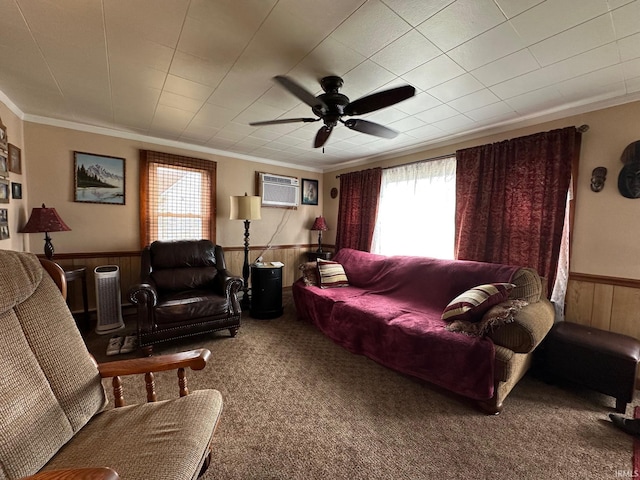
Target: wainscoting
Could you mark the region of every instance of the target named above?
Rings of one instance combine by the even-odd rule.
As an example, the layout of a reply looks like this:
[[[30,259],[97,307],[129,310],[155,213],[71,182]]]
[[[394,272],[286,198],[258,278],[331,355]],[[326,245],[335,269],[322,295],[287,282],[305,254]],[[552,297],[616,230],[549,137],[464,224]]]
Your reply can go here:
[[[99,266],[110,265],[118,265],[120,272],[120,282],[123,306],[128,304],[127,292],[132,285],[139,282],[140,272],[140,252],[136,251],[126,252],[68,253],[55,255],[54,261],[64,268],[85,266],[87,270],[87,285],[89,309],[93,311],[96,307],[94,269]],[[315,250],[318,244],[308,245],[288,245],[271,247],[263,253],[261,253],[267,247],[260,246],[250,247],[249,263],[253,262],[261,254],[264,262],[278,261],[284,263],[283,272],[283,287],[288,288],[300,275],[298,268],[300,264],[306,261],[306,252]],[[228,270],[241,278],[244,259],[244,247],[234,247],[225,249],[225,258]],[[68,297],[71,309],[75,313],[82,312],[82,294],[80,282],[69,282],[68,289]]]
[[[640,340],[640,280],[636,280],[572,273],[569,279],[566,301],[566,320],[577,323],[630,336]]]

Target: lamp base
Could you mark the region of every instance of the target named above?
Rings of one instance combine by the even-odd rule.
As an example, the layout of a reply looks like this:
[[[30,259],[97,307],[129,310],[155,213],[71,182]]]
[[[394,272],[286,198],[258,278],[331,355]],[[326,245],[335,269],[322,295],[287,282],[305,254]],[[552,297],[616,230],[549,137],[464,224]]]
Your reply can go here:
[[[44,253],[48,260],[52,260],[54,253],[54,248],[50,238],[47,231],[46,233],[45,231],[45,238]]]

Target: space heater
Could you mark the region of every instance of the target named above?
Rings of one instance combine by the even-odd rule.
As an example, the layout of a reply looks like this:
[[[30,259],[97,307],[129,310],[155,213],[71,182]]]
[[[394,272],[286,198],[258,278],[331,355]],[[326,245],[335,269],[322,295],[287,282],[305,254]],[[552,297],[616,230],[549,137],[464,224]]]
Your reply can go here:
[[[124,323],[122,317],[119,267],[115,265],[98,266],[94,269],[96,292],[96,303],[97,319],[96,334],[108,334],[124,328]]]

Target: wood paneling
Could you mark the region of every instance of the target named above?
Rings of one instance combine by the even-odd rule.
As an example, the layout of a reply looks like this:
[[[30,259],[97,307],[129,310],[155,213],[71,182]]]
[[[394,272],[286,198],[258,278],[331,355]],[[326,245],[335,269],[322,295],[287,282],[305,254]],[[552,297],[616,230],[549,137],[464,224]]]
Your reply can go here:
[[[567,292],[565,310],[566,320],[601,329],[631,336],[640,340],[640,281],[636,280],[578,274],[570,274]]]
[[[118,265],[120,274],[121,299],[124,306],[129,303],[127,294],[131,286],[138,282],[140,277],[140,252],[126,252],[69,253],[56,255],[53,260],[64,268],[85,266],[87,270],[87,286],[89,309],[94,311],[96,307],[95,280],[94,271],[96,267],[107,265]],[[249,257],[249,263],[253,262],[261,254],[264,262],[278,261],[284,263],[283,272],[283,288],[290,288],[294,281],[300,276],[299,265],[306,261],[306,252],[314,250],[318,245],[293,245],[277,246],[269,248],[258,246],[250,248]],[[225,249],[225,258],[228,270],[233,274],[241,277],[244,258],[244,247],[234,247]],[[82,312],[82,295],[80,282],[71,282],[68,286],[69,290],[68,297],[72,312]]]

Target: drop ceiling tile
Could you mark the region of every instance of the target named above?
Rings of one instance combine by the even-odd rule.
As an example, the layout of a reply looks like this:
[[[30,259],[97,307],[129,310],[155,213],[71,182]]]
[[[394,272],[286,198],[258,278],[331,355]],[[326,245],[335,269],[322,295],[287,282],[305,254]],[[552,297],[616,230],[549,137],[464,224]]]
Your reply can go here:
[[[599,0],[581,0],[578,7],[574,0],[554,0],[544,2],[511,19],[510,22],[526,44],[533,44],[573,27],[598,16],[607,13],[608,9],[605,1]]]
[[[227,73],[232,64],[219,65],[207,60],[182,52],[176,51],[176,52],[170,67],[169,73],[182,78],[207,86],[216,87]]]
[[[432,125],[427,125],[405,132],[405,134],[411,137],[421,140],[426,140],[439,137],[444,135],[444,131]]]
[[[174,53],[173,49],[165,45],[147,40],[136,35],[138,32],[127,32],[124,34],[112,32],[107,29],[106,35],[108,50],[108,57],[110,61],[128,64],[133,66],[142,65],[166,72],[168,72]]]
[[[640,1],[634,1],[618,9],[614,10],[611,14],[615,27],[617,38],[621,38],[640,32]]]
[[[458,76],[466,72],[461,67],[446,55],[442,55],[403,75],[402,78],[424,91]]]
[[[370,0],[365,3],[342,23],[330,36],[365,56],[369,57],[410,30],[410,26],[398,15],[379,0]]]
[[[506,22],[449,51],[448,54],[454,61],[468,71],[478,68],[484,65],[520,50],[526,46],[509,23]]]
[[[415,117],[406,117],[406,118],[387,124],[387,126],[397,131],[402,132],[412,130],[420,127],[425,125],[425,122]]]
[[[467,116],[461,114],[459,115],[436,122],[432,125],[446,132],[457,133],[464,131],[465,129],[474,128],[475,122]]]
[[[589,21],[549,38],[529,47],[531,52],[542,66],[546,66],[606,44],[615,41],[615,35],[609,15],[606,14]]]
[[[471,74],[486,86],[491,86],[537,69],[541,67],[528,49],[523,49],[519,51],[485,65],[472,71]]]
[[[635,78],[627,79],[625,82],[628,94],[629,93],[635,93],[640,92],[640,76]]]
[[[385,0],[386,5],[393,9],[397,14],[414,27],[431,17],[450,4],[454,2],[454,0],[431,0],[427,1],[421,0]]]
[[[180,109],[186,111],[190,112],[195,113],[202,107],[203,102],[199,100],[196,100],[173,93],[167,91],[163,91],[161,95],[159,100],[159,104]]]
[[[540,69],[528,73],[493,86],[489,89],[502,99],[506,99],[573,78],[588,72],[592,70],[594,66],[603,67],[613,65],[619,62],[619,54],[616,44],[612,43],[595,49]]]
[[[495,120],[498,116],[502,120],[509,118],[513,118],[516,114],[511,106],[505,102],[500,101],[495,103],[487,105],[483,107],[465,112],[466,115],[477,122],[485,121],[490,119]]]
[[[354,68],[361,63],[366,60],[366,57],[348,46],[331,37],[327,37],[321,42],[294,68],[290,74],[298,81],[304,85],[308,85],[310,90],[313,92],[319,91],[319,83],[320,78],[330,75],[343,75]]]
[[[232,71],[222,80],[208,100],[208,103],[210,103],[234,110],[239,113],[261,97],[264,93],[271,85],[271,79],[266,76],[262,76],[256,75],[250,76]]]
[[[395,105],[395,108],[411,115],[424,111],[442,104],[442,102],[425,92],[417,94],[413,97]]]
[[[461,113],[456,110],[448,105],[441,105],[417,114],[414,116],[427,123],[432,124],[441,120],[455,116]]]
[[[521,115],[529,115],[534,113],[538,113],[546,111],[561,105],[564,100],[562,96],[555,86],[549,86],[515,96],[508,99],[506,103],[512,107],[515,111]]]
[[[507,18],[512,18],[539,4],[545,0],[495,0],[495,1],[499,8],[500,8]]]
[[[378,89],[393,79],[395,75],[370,60],[366,60],[343,76],[344,85],[340,92],[347,95],[351,101],[355,100]]]
[[[495,94],[488,89],[483,89],[451,101],[448,105],[460,112],[464,113],[468,111],[477,109],[496,102],[500,100]]]
[[[252,104],[235,118],[234,121],[238,123],[243,123],[248,125],[250,122],[274,120],[281,118],[290,118],[285,110],[257,101]]]
[[[182,133],[182,136],[185,137],[197,139],[206,143],[212,136],[216,134],[219,130],[215,128],[198,124],[191,121]]]
[[[192,99],[204,102],[210,96],[214,89],[213,87],[195,82],[173,75],[167,75],[164,85],[164,91],[180,95]]]
[[[506,19],[500,10],[492,0],[458,0],[437,13],[418,26],[417,30],[439,48],[445,52],[459,45],[504,22]]]
[[[397,75],[401,75],[438,56],[442,54],[440,50],[422,35],[415,30],[411,30],[406,34],[385,47],[371,57],[371,60]]]
[[[178,50],[222,66],[233,64],[248,44],[253,34],[253,30],[244,29],[228,16],[218,15],[199,17],[188,16],[183,26],[178,45]],[[235,3],[238,7],[242,8],[241,3]]]
[[[366,120],[383,124],[387,124],[395,122],[407,118],[407,115],[403,112],[393,107],[389,107],[379,110],[365,116],[364,117]]]
[[[196,124],[209,126],[218,128],[222,128],[237,115],[236,111],[219,106],[207,103],[205,103],[200,111],[194,116],[193,120]]]
[[[629,79],[634,78],[640,75],[640,57],[626,62],[625,61],[622,65],[625,79]]]
[[[445,103],[473,92],[483,89],[485,87],[470,74],[464,74],[446,82],[431,89],[429,89],[427,93]]]

